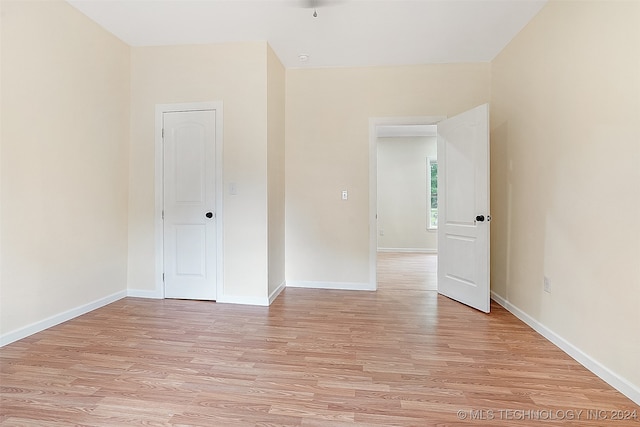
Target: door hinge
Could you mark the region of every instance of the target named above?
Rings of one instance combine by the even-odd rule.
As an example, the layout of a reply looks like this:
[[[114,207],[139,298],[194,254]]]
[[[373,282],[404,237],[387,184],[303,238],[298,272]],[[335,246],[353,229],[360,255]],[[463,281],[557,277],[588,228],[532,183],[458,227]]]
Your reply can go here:
[[[164,283],[165,279],[165,275],[163,272],[162,276],[162,280]]]
[[[161,133],[163,139],[164,137],[164,128],[162,128]]]
[[[162,210],[162,218],[164,221],[164,210]]]

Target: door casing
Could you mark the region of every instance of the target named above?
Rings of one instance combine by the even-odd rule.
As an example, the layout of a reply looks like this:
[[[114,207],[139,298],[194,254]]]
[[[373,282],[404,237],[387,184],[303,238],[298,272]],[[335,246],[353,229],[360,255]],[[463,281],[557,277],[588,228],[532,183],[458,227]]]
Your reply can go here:
[[[163,140],[162,136],[163,118],[163,113],[192,111],[215,110],[215,134],[216,144],[215,148],[216,158],[215,162],[216,172],[215,198],[216,204],[216,291],[218,300],[223,295],[224,285],[224,256],[223,249],[224,209],[223,200],[224,196],[223,169],[223,103],[219,101],[206,102],[163,104],[156,104],[155,111],[155,171],[154,175],[155,193],[154,224],[155,245],[154,290],[152,294],[147,296],[161,299],[165,297],[163,280],[164,266],[164,259],[163,252],[164,244],[163,219],[162,214],[164,204],[163,197]]]

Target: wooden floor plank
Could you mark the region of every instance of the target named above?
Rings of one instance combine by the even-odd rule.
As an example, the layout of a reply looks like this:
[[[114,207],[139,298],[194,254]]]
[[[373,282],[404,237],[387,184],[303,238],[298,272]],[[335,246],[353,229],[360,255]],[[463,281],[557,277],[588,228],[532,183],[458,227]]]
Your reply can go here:
[[[195,301],[124,299],[0,349],[0,426],[117,426],[122,425],[185,426],[336,427],[343,426],[556,426],[640,426],[640,408],[496,304],[488,316],[434,293],[436,276],[435,256],[422,254],[380,254],[377,292],[287,288],[269,308]],[[628,411],[627,420],[611,421],[612,410]],[[553,411],[555,418],[540,420],[546,412]],[[571,414],[575,417],[559,419],[558,414]]]

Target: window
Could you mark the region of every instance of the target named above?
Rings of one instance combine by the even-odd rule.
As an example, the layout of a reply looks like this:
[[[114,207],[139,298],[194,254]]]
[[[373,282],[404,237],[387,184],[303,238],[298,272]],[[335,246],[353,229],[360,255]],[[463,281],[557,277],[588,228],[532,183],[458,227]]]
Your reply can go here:
[[[437,159],[433,158],[427,158],[427,229],[437,229],[438,221],[438,201],[437,178],[438,168]]]

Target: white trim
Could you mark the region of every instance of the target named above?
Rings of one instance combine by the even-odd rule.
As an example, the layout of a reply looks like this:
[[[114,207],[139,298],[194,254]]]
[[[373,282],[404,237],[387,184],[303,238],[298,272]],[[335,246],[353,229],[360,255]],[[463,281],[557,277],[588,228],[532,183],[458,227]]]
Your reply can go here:
[[[415,248],[378,248],[376,252],[389,253],[412,253],[433,254],[437,254],[437,249]]]
[[[378,238],[377,205],[377,143],[378,139],[377,134],[377,125],[384,124],[382,119],[369,118],[369,123],[369,275],[370,285],[375,291],[377,288],[377,242]]]
[[[383,125],[391,125],[395,126],[410,125],[429,125],[436,124],[446,118],[446,116],[411,116],[407,117],[387,117],[369,118],[369,282],[367,289],[373,290],[377,290],[377,181],[377,144],[378,140],[377,131],[377,127]]]
[[[269,305],[271,305],[279,295],[285,288],[286,287],[286,283],[284,280],[269,296],[268,301],[269,299]]]
[[[155,109],[155,216],[154,224],[155,228],[155,290],[151,292],[149,298],[164,298],[163,272],[164,268],[163,259],[163,222],[162,218],[163,202],[163,151],[162,128],[163,113],[167,112],[215,110],[215,125],[216,187],[216,236],[217,240],[216,261],[216,297],[219,301],[224,289],[223,283],[224,262],[223,219],[224,215],[223,202],[224,198],[223,151],[223,101],[212,101],[210,102],[179,103],[171,104],[156,104]]]
[[[415,125],[380,125],[376,127],[376,134],[378,138],[388,138],[411,137],[422,137],[437,136],[437,129],[435,125],[428,125],[419,124]]]
[[[593,358],[547,327],[499,295],[492,291],[490,296],[493,300],[559,348],[587,369],[640,406],[640,388],[618,374],[612,371],[604,365]]]
[[[143,298],[152,299],[163,299],[165,295],[154,290],[129,289],[128,289],[127,292],[127,297]]]
[[[377,288],[370,283],[364,282],[330,282],[308,281],[286,281],[286,287],[308,288],[321,289],[348,290],[354,290],[375,291]]]
[[[0,336],[0,347],[4,346],[67,321],[102,307],[126,297],[127,292],[123,290],[80,306],[62,312]]]
[[[218,299],[215,303],[225,303],[246,305],[263,306],[270,306],[269,297],[252,297],[234,296],[230,296],[226,295]]]

